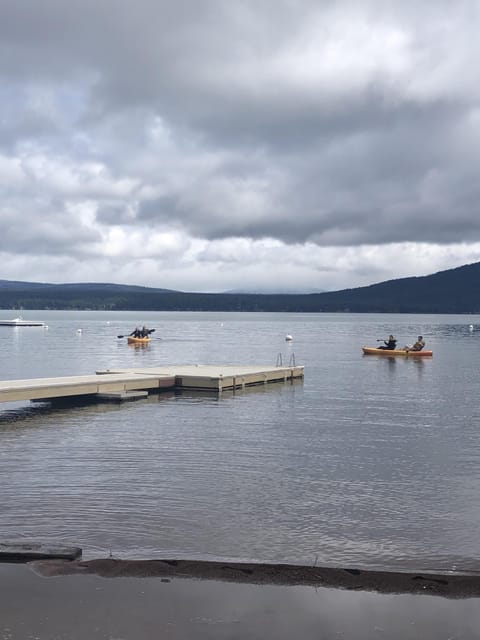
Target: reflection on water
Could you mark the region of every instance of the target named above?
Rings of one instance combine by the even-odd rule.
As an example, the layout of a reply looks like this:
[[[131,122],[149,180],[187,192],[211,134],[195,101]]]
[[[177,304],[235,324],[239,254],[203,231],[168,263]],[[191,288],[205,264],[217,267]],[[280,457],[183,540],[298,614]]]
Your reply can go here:
[[[74,406],[6,405],[0,413],[0,468],[2,488],[0,539],[22,537],[81,544],[87,556],[112,553],[125,557],[173,556],[332,564],[432,568],[476,568],[478,528],[480,524],[480,410],[476,399],[480,334],[467,328],[479,321],[472,317],[323,314],[219,314],[171,313],[113,314],[44,312],[40,318],[48,323],[49,331],[0,328],[0,352],[4,379],[90,373],[104,368],[204,363],[275,364],[279,352],[286,363],[294,352],[297,364],[305,365],[305,381],[256,387],[219,394],[172,390],[135,403]],[[361,346],[391,332],[406,343],[422,333],[435,354],[432,359],[362,356]],[[116,338],[138,324],[157,327],[157,336],[145,349],[134,349]],[[294,336],[293,344],[285,344],[285,334]]]
[[[91,575],[59,577],[49,580],[36,575],[26,566],[2,564],[0,568],[0,579],[7,587],[2,592],[1,617],[4,638],[70,638],[74,640],[89,638],[134,638],[140,640],[164,637],[185,640],[208,640],[224,638],[260,638],[264,640],[289,640],[293,637],[352,640],[371,640],[378,637],[393,640],[436,640],[440,639],[471,640],[478,637],[480,614],[477,598],[452,599],[439,597],[400,594],[388,595],[360,590],[333,589],[298,586],[239,584],[206,580],[168,580],[135,578],[110,580]],[[72,602],[89,614],[75,616],[75,626],[72,632]],[[27,606],[22,606],[27,591],[29,597]]]

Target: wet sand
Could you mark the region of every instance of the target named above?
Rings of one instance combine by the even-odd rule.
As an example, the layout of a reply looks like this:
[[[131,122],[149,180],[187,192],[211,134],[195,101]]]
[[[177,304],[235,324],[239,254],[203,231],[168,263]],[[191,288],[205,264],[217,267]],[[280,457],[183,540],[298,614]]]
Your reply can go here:
[[[473,640],[479,637],[480,621],[480,577],[424,574],[392,574],[323,568],[180,561],[123,561],[108,559],[86,561],[43,561],[26,564],[0,564],[0,640],[83,640],[90,639],[115,640],[202,639],[213,638],[273,640],[316,639],[369,640],[373,638],[386,638],[390,640],[431,639]]]
[[[315,567],[297,565],[223,562],[166,559],[162,560],[123,560],[109,558],[85,561],[79,560],[72,561],[60,560],[37,561],[29,564],[42,576],[53,576],[82,574],[106,577],[136,577],[185,578],[264,585],[329,587],[353,590],[368,590],[380,593],[397,593],[442,595],[449,598],[480,597],[480,573],[448,573],[381,571],[375,571],[350,568]]]

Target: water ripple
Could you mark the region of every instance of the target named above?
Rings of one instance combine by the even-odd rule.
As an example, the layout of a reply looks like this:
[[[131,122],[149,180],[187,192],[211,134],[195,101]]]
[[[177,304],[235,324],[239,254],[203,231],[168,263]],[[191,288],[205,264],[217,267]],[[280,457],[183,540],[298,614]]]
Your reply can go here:
[[[160,557],[171,556],[434,569],[476,568],[477,533],[480,522],[480,447],[476,381],[480,341],[465,329],[473,320],[461,317],[246,314],[152,314],[73,314],[48,312],[49,332],[0,332],[0,348],[5,378],[88,373],[103,367],[206,362],[274,363],[279,352],[287,362],[294,347],[296,361],[307,366],[304,384],[279,384],[216,397],[203,393],[167,393],[143,402],[120,406],[104,405],[54,409],[46,405],[7,405],[0,414],[0,480],[2,488],[1,539],[39,539],[81,544],[87,557],[111,553],[120,557]],[[436,353],[429,362],[362,357],[360,345],[392,332],[402,341],[422,332]],[[134,350],[117,337],[139,323],[158,327],[159,338],[147,350]],[[284,343],[287,332],[294,336],[293,347]]]

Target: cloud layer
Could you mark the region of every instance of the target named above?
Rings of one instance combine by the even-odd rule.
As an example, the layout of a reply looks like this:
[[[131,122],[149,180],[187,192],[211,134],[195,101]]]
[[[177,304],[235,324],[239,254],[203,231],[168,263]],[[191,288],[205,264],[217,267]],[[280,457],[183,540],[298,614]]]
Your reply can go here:
[[[189,290],[261,289],[337,289],[405,275],[420,275],[480,259],[480,226],[477,208],[480,197],[480,125],[478,53],[479,5],[473,1],[423,3],[413,2],[273,0],[235,2],[180,0],[101,0],[42,1],[0,0],[0,252],[3,278],[54,281],[115,281]]]

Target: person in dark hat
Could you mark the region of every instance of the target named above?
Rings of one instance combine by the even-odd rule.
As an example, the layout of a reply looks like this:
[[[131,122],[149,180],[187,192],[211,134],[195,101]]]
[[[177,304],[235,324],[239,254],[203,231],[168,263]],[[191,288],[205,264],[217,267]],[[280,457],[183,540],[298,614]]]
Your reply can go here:
[[[377,348],[384,350],[394,350],[396,347],[397,342],[393,335],[391,333],[388,339],[388,341],[384,340],[384,347],[383,345]]]

